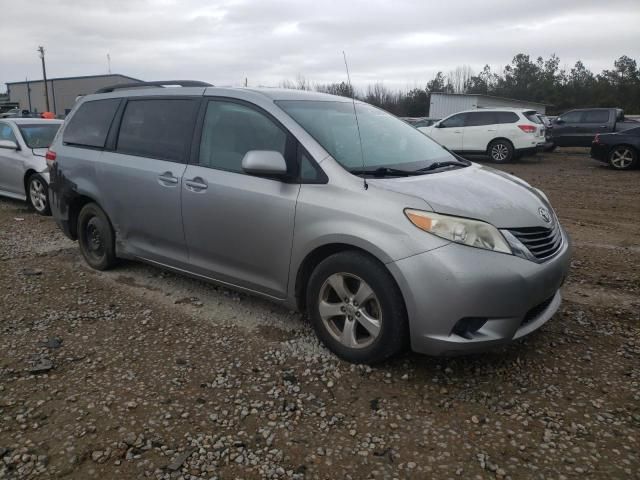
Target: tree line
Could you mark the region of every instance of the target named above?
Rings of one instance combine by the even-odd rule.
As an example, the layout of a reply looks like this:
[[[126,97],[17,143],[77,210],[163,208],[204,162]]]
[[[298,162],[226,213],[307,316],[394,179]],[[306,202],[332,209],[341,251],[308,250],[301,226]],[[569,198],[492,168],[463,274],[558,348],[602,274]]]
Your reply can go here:
[[[316,91],[351,97],[353,93],[356,98],[380,107],[398,116],[419,117],[428,115],[430,94],[434,92],[482,94],[538,102],[548,104],[547,114],[560,113],[572,108],[589,107],[621,107],[629,114],[640,114],[640,72],[636,60],[624,55],[615,60],[611,69],[594,74],[579,60],[569,69],[560,67],[560,60],[555,54],[546,59],[539,57],[534,60],[528,55],[520,53],[499,73],[493,72],[488,64],[477,74],[468,66],[461,66],[447,73],[439,72],[422,88],[399,90],[388,89],[381,81],[354,92],[348,83],[313,84],[300,75],[295,81],[287,80],[280,83],[282,87]]]

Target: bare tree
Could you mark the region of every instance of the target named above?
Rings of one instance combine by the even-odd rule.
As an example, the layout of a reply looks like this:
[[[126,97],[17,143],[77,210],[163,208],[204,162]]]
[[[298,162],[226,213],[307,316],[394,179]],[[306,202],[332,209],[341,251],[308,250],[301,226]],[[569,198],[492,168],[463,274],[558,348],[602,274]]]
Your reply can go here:
[[[474,76],[474,73],[470,66],[466,65],[461,66],[457,66],[455,70],[450,71],[447,76],[447,82],[451,87],[454,93],[465,93],[469,87],[471,78]]]

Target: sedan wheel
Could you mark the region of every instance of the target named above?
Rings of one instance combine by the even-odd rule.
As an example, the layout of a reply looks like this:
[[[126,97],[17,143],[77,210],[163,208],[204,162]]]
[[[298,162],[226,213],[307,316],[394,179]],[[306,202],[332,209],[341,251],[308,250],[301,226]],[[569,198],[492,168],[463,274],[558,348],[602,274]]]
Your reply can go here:
[[[38,214],[45,215],[49,215],[50,212],[48,200],[48,187],[44,179],[39,174],[35,174],[30,177],[28,184],[28,197],[29,203]]]
[[[617,169],[622,170],[630,169],[635,163],[637,154],[630,147],[622,146],[613,149],[610,155],[610,162],[611,166]]]
[[[382,322],[382,313],[379,300],[369,285],[363,280],[355,275],[344,273],[335,273],[328,278],[321,288],[320,292],[318,309],[325,327],[335,340],[349,348],[364,348],[372,344],[377,338],[380,333]]]

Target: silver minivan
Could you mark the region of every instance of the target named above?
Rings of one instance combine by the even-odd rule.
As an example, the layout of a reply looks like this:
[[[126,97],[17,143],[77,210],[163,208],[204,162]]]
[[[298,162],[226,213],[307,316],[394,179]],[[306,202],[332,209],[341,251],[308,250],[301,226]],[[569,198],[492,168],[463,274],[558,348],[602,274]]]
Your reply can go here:
[[[396,117],[367,104],[342,97],[304,91],[277,89],[217,88],[201,82],[173,81],[111,87],[79,99],[47,154],[51,170],[50,200],[54,217],[67,236],[78,241],[86,262],[95,269],[111,269],[119,258],[134,259],[272,299],[306,312],[320,340],[337,355],[352,362],[379,362],[410,346],[414,351],[436,355],[479,351],[502,345],[531,333],[552,317],[561,303],[560,288],[567,274],[570,258],[569,240],[544,193],[516,177],[461,159]]]

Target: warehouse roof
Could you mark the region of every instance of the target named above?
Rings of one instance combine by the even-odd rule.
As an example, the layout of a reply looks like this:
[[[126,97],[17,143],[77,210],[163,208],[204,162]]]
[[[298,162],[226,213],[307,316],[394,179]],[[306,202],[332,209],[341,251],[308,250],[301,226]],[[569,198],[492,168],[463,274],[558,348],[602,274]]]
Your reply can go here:
[[[437,92],[431,92],[431,95],[446,95],[453,96],[476,97],[481,97],[490,98],[509,101],[516,102],[524,102],[534,104],[547,106],[551,106],[551,104],[527,100],[518,99],[503,97],[496,96],[483,94],[465,93],[459,93]]]
[[[119,77],[138,82],[140,82],[143,80],[138,79],[128,76],[120,74],[103,74],[101,75],[93,75],[79,76],[65,77],[47,78],[47,81],[72,80],[81,79],[99,78]],[[6,85],[12,85],[21,84],[43,82],[42,78],[37,80],[33,80],[12,82],[7,82]]]

